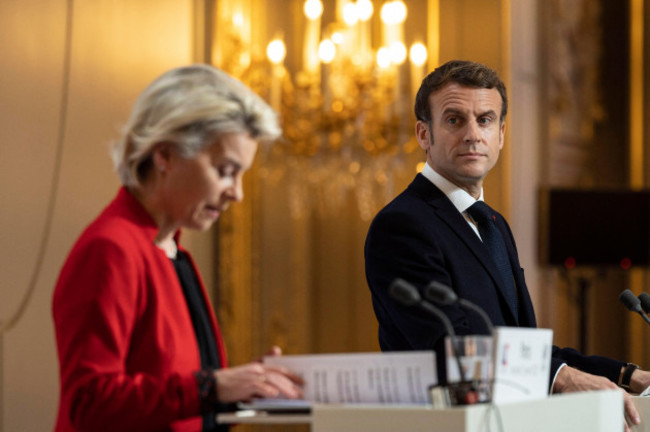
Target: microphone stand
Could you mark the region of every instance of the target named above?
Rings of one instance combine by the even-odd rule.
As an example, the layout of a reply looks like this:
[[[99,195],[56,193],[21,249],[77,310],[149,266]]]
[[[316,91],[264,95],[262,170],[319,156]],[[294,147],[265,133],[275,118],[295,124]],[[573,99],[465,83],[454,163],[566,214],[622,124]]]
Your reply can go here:
[[[450,339],[450,343],[454,359],[459,371],[461,381],[463,382],[467,381],[465,375],[460,358],[458,343],[460,343],[456,336],[455,332],[451,323],[447,316],[442,311],[423,299],[422,299],[416,304],[422,309],[434,315],[442,321]]]
[[[423,310],[439,319],[443,324],[450,339],[450,343],[453,357],[459,371],[460,378],[460,382],[456,383],[448,383],[447,388],[447,397],[441,396],[444,399],[450,399],[451,405],[468,405],[478,402],[478,394],[473,382],[466,379],[459,353],[458,343],[455,332],[450,320],[442,311],[425,300],[421,298],[420,294],[416,287],[402,279],[398,278],[391,283],[389,288],[389,292],[394,299],[406,306],[417,306]],[[432,394],[435,388],[440,386],[434,386],[429,389]],[[434,398],[432,395],[432,403]]]
[[[494,393],[494,361],[495,357],[494,346],[494,327],[487,313],[479,306],[465,299],[459,298],[453,289],[442,283],[437,281],[433,281],[425,288],[425,297],[437,304],[444,305],[450,305],[457,304],[462,307],[473,311],[480,316],[489,331],[489,335],[492,340],[492,361],[488,389],[488,400],[492,400]]]

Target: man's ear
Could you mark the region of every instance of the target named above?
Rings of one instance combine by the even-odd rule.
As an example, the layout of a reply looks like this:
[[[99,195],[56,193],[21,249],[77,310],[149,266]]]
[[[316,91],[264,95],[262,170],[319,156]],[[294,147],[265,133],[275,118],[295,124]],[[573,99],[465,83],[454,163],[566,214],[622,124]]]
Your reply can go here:
[[[420,146],[426,152],[433,143],[432,131],[430,129],[430,123],[418,120],[416,123],[415,128],[416,139],[417,139]]]
[[[503,121],[500,126],[499,137],[500,142],[499,146],[499,150],[501,150],[503,148],[505,136],[506,129],[506,125],[505,121]]]

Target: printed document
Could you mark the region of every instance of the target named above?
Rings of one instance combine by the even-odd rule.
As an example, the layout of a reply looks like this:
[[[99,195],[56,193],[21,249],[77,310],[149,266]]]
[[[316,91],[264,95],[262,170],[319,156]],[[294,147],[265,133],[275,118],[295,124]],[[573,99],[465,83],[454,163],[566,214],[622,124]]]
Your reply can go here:
[[[431,351],[412,351],[410,352],[329,354],[268,356],[262,360],[265,364],[285,367],[303,378],[305,383],[303,390],[305,400],[314,403],[337,403],[344,404],[367,403],[406,404],[429,404],[428,390],[429,386],[437,384],[435,361],[435,353]]]

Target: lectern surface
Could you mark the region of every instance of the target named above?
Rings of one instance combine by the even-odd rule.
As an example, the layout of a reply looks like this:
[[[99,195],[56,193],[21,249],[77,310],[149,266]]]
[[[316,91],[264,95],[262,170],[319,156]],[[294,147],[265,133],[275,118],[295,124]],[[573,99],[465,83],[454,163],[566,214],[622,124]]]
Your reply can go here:
[[[504,404],[491,408],[486,404],[438,410],[423,406],[370,405],[314,405],[311,414],[267,414],[263,413],[223,414],[218,416],[219,423],[280,424],[311,424],[311,432],[403,432],[482,432],[486,431],[501,432],[609,432],[622,430],[623,420],[623,404],[621,391],[600,391],[594,392],[557,395],[541,400]],[[650,399],[634,398],[643,418],[650,425]],[[633,432],[650,432],[650,427],[646,428],[646,422],[639,425]]]
[[[623,420],[623,410],[622,393],[618,391],[606,391],[575,394],[559,395],[540,400],[506,404],[495,407],[489,412],[490,407],[485,404],[442,410],[373,406],[358,407],[321,405],[313,407],[312,432],[338,432],[342,431],[369,432],[395,432],[407,430],[411,432],[477,432],[484,431],[523,432],[609,432],[622,430]],[[500,429],[498,417],[502,426]]]

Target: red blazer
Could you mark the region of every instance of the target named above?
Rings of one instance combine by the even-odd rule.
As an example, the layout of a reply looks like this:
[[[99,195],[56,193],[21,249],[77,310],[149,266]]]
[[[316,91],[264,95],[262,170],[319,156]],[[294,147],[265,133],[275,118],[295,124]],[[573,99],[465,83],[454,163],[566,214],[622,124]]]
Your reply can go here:
[[[185,298],[173,265],[163,251],[153,245],[158,229],[152,218],[126,189],[122,188],[116,197],[92,224],[87,227],[74,246],[61,271],[53,296],[53,312],[60,368],[61,391],[56,431],[103,431],[150,430],[201,431],[200,404],[197,385],[193,373],[201,369],[198,345]],[[213,308],[209,308],[222,365],[226,366],[226,355]],[[210,304],[199,276],[206,304]]]

